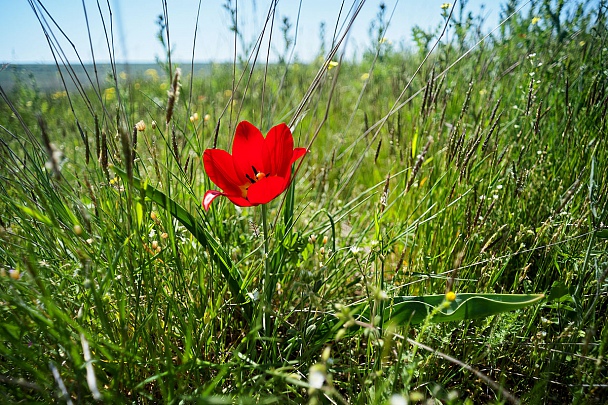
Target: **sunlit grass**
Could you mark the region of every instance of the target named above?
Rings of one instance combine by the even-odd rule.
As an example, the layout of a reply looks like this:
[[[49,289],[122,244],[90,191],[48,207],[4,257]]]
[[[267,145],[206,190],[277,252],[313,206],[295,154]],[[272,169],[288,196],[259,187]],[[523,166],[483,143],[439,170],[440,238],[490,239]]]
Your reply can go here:
[[[135,77],[123,74],[79,84],[79,90],[43,92],[25,84],[2,96],[0,107],[0,272],[0,390],[5,402],[181,402],[399,403],[434,398],[445,403],[551,402],[600,403],[608,391],[606,369],[606,185],[607,176],[606,113],[606,17],[589,3],[584,12],[550,20],[551,6],[533,5],[526,16],[507,7],[502,26],[480,44],[479,20],[452,15],[454,32],[438,41],[442,29],[418,37],[417,49],[403,50],[381,40],[357,61],[341,59],[338,47],[309,65],[292,61],[288,47],[280,64],[240,55],[234,64],[214,65],[209,72],[176,78],[175,62]],[[295,144],[310,149],[297,167],[292,188],[267,206],[269,254],[265,256],[261,207],[241,208],[219,198],[206,214],[200,199],[213,186],[204,172],[201,157],[206,148],[230,149],[236,124],[246,119],[265,132],[280,122],[292,123]],[[382,316],[395,296],[441,295],[448,293],[547,293],[541,305],[486,318],[442,323],[383,324]],[[180,206],[196,226],[177,221],[163,195]],[[352,318],[357,303],[366,307],[366,318]],[[263,306],[266,283],[273,290],[268,309]],[[172,102],[166,94],[180,83],[179,96]],[[389,23],[380,12],[375,27]]]

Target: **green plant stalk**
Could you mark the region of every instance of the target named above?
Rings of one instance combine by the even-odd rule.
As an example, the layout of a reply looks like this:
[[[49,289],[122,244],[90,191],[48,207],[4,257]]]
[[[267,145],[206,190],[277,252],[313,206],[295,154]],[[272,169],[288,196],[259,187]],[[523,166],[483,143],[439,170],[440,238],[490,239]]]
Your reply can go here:
[[[262,223],[263,227],[264,259],[264,279],[263,283],[264,307],[264,329],[267,334],[270,326],[269,323],[270,318],[269,315],[269,311],[271,303],[272,295],[269,255],[269,234],[267,216],[267,209],[266,204],[262,204],[261,207]]]

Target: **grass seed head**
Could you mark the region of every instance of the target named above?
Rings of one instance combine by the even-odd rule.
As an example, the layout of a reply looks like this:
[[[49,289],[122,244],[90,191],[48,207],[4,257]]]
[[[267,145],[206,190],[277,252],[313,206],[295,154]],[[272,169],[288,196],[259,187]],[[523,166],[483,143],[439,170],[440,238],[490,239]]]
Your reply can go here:
[[[177,67],[172,83],[171,88],[168,92],[168,98],[166,112],[166,124],[168,125],[173,115],[175,104],[179,98],[179,94],[181,83],[180,84],[181,69]]]

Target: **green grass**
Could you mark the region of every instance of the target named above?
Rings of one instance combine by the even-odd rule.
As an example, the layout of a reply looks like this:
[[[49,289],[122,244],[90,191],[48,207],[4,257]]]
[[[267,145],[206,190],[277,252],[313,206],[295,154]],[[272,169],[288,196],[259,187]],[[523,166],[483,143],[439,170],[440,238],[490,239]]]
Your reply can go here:
[[[314,63],[245,64],[249,55],[241,55],[239,61],[180,79],[182,87],[169,124],[165,125],[170,78],[154,80],[150,75],[102,77],[78,91],[48,93],[24,84],[0,95],[0,140],[0,397],[3,403],[93,402],[124,403],[396,403],[395,393],[415,402],[429,398],[448,403],[601,403],[608,396],[607,247],[608,146],[606,142],[608,46],[605,6],[588,1],[579,13],[558,13],[556,4],[534,3],[526,14],[509,15],[513,2],[505,6],[504,23],[482,42],[478,19],[454,12],[452,29],[424,59],[442,31],[428,32],[431,42],[406,51],[384,42],[368,48],[359,61],[343,60],[331,69],[323,68],[325,54]],[[309,147],[290,190],[267,206],[269,225],[268,275],[266,275],[261,207],[241,209],[219,198],[205,214],[199,201],[211,185],[202,166],[201,153],[214,145],[229,151],[236,124],[245,119],[266,130],[280,122],[295,123],[295,145]],[[539,305],[490,317],[441,323],[383,322],[383,308],[392,308],[391,297],[445,294],[449,290],[462,293],[548,294]],[[191,227],[173,217],[162,194],[179,204],[197,225]],[[369,323],[352,317],[355,304],[366,304]],[[268,311],[264,312],[264,281],[273,289]],[[380,11],[375,29],[389,23]],[[133,131],[140,119],[147,125],[144,132]],[[320,390],[310,385],[323,380]]]

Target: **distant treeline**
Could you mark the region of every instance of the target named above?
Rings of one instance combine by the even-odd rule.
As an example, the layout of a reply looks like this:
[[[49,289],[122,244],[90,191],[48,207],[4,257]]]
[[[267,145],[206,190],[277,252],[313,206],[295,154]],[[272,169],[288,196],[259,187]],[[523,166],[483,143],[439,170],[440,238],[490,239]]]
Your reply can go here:
[[[150,63],[116,64],[114,70],[111,64],[104,63],[95,65],[89,64],[84,65],[74,64],[69,67],[61,66],[61,73],[54,64],[5,64],[0,67],[0,85],[5,91],[10,92],[17,86],[33,87],[45,92],[51,92],[64,90],[64,81],[69,91],[76,88],[74,82],[80,82],[84,88],[98,84],[102,87],[107,87],[113,82],[112,78],[114,74],[123,80],[127,78],[138,79],[146,78],[148,79],[165,80],[167,75],[165,68],[156,63]],[[194,63],[194,74],[211,72],[212,63]],[[191,63],[180,63],[172,67],[179,66],[185,76],[191,73]]]

